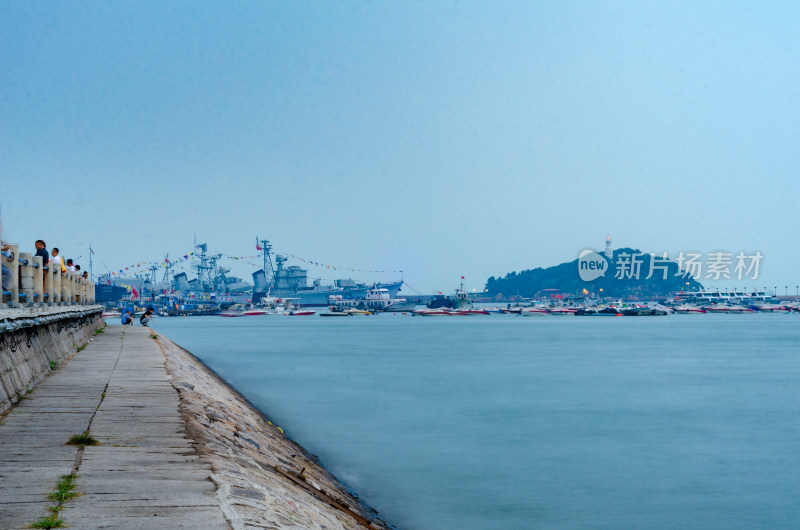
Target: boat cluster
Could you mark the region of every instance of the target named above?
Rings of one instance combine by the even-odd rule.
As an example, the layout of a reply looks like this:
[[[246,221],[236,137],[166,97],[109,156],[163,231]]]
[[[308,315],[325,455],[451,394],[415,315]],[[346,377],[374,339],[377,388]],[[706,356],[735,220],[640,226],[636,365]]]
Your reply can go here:
[[[660,316],[672,314],[698,314],[709,313],[732,314],[755,313],[781,313],[800,312],[800,302],[794,302],[786,304],[763,303],[759,304],[751,304],[747,306],[721,303],[705,305],[688,304],[628,303],[618,301],[605,304],[597,304],[591,305],[585,304],[563,305],[533,304],[525,306],[509,306],[505,308],[435,309],[428,308],[416,310],[412,314],[422,316],[429,316],[511,314],[522,316],[546,316],[550,315],[561,316],[571,315],[580,316]]]

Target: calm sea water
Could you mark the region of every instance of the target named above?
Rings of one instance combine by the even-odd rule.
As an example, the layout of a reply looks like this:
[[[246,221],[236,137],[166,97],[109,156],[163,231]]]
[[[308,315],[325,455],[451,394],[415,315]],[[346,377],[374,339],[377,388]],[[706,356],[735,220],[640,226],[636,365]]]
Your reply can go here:
[[[518,317],[509,316],[429,318],[389,315],[328,319],[316,317],[160,318],[152,326],[187,348],[245,395],[397,527],[418,529],[581,528],[800,528],[800,315],[688,315],[644,318]]]

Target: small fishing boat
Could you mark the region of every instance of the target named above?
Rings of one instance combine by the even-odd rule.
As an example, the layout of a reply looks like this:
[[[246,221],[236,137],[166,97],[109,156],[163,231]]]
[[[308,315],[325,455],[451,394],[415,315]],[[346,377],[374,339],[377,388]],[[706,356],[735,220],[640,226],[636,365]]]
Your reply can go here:
[[[582,309],[578,310],[575,314],[577,316],[622,316],[622,312],[614,307],[608,307],[601,309],[597,310],[591,309]]]
[[[373,315],[374,313],[375,312],[354,308],[352,308],[347,310],[344,312],[350,315]]]
[[[576,308],[559,307],[549,308],[548,313],[551,315],[562,316],[569,315],[573,315],[577,312]]]
[[[715,304],[716,305],[709,306],[705,308],[707,312],[716,313],[736,314],[749,313],[754,313],[755,311],[749,308],[737,305]]]
[[[292,316],[310,316],[316,314],[316,311],[305,309],[295,309],[297,310],[292,310],[287,313],[287,315]]]
[[[538,307],[522,307],[519,313],[520,316],[544,316],[548,315],[548,310],[544,308]]]
[[[259,308],[252,308],[246,310],[242,312],[242,316],[256,316],[269,314],[267,309]]]
[[[681,304],[681,305],[674,307],[673,310],[676,314],[700,314],[708,312],[700,307],[694,305],[688,304]]]
[[[761,312],[767,312],[772,313],[781,312],[786,313],[791,312],[790,308],[786,306],[774,304],[759,304],[750,306],[750,308],[756,311]]]
[[[319,317],[347,317],[352,316],[352,314],[348,312],[341,312],[333,311],[335,312],[321,313],[320,313]]]
[[[418,316],[449,316],[452,314],[446,310],[442,309],[423,309],[417,310],[412,312],[413,315]]]

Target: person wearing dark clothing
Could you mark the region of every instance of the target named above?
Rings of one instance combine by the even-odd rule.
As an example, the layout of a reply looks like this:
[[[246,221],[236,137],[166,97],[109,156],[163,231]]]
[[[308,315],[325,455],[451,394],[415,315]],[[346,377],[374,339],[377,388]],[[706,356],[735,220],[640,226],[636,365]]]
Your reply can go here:
[[[49,254],[46,248],[46,243],[42,240],[36,240],[35,245],[36,251],[35,256],[42,256],[43,266],[47,266],[49,262]]]
[[[149,307],[145,312],[140,318],[140,323],[142,326],[149,327],[148,323],[152,318],[153,310]]]
[[[11,270],[4,264],[2,264],[2,290],[6,291],[10,290]],[[3,241],[0,241],[0,247],[3,253],[10,251],[11,247]]]

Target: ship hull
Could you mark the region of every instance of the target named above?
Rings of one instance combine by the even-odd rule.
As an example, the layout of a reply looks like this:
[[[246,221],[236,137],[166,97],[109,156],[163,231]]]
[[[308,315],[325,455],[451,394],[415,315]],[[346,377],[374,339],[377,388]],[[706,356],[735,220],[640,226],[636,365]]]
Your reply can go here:
[[[338,289],[340,288],[330,287],[323,287],[313,290],[306,291],[302,290],[298,291],[288,290],[272,290],[269,296],[280,298],[290,298],[295,299],[299,303],[300,307],[325,307],[329,306],[329,296],[340,296],[345,300],[351,300],[364,299],[371,288],[370,286]],[[379,285],[380,287],[388,289],[390,294],[390,298],[396,298],[403,281]],[[253,296],[253,303],[257,303],[267,293],[255,293]]]

